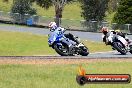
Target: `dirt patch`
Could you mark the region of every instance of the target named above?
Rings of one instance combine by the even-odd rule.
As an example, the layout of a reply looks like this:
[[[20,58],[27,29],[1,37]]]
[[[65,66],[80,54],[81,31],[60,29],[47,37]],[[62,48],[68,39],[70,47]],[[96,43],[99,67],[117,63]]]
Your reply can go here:
[[[114,59],[116,58],[112,59],[7,59],[3,58],[5,59],[0,59],[0,64],[46,64],[44,65],[53,64],[75,64],[88,63],[103,62],[132,62],[132,59],[127,59],[123,58],[119,59],[120,58]]]

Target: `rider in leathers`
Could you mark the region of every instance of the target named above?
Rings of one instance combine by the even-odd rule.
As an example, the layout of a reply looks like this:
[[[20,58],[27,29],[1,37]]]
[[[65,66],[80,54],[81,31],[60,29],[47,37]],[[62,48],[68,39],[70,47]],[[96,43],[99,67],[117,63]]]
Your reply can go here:
[[[73,47],[72,44],[77,45],[79,44],[79,41],[70,33],[68,34],[64,34],[64,37],[59,41],[61,41],[67,45],[68,45],[69,49],[70,52]],[[49,25],[50,31],[55,31],[55,30],[59,31],[59,35],[61,33],[62,34],[67,30],[61,27],[57,27],[56,23],[54,22],[50,22]],[[67,38],[71,39],[69,40],[70,42],[67,41]]]
[[[104,41],[106,45],[109,45],[109,41],[108,43],[107,39],[112,43],[113,42],[113,38],[116,37],[120,39],[120,40],[125,46],[127,48],[128,43],[125,38],[125,35],[121,35],[121,33],[116,33],[118,32],[108,30],[108,28],[107,27],[103,27],[101,30],[101,31],[104,35],[103,36],[103,43]]]

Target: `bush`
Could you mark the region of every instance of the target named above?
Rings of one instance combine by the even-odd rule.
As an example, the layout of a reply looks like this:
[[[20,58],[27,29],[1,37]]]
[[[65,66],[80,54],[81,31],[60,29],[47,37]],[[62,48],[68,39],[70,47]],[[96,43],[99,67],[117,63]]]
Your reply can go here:
[[[36,14],[36,10],[30,6],[32,6],[32,1],[30,0],[14,0],[14,1],[11,11],[13,14],[11,14],[11,15],[15,22],[20,23],[24,23],[28,20],[26,19],[29,19],[30,15],[35,15]]]
[[[113,22],[115,22],[119,24],[132,24],[132,5],[131,7],[132,3],[132,0],[121,0],[119,3],[119,5],[118,10],[113,19]]]
[[[90,20],[95,20],[99,21],[103,20],[104,16],[105,18],[105,13],[107,9],[108,5],[108,1],[110,0],[80,0],[82,11],[82,16],[83,16],[85,20],[89,21]]]

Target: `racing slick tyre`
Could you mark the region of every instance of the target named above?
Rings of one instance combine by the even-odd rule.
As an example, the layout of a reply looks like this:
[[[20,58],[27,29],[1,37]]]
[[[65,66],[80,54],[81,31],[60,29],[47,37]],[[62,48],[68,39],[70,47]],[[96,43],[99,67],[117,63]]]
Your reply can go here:
[[[58,45],[56,42],[54,45],[55,52],[56,51],[59,55],[64,56],[69,56],[68,50],[67,46],[62,45]]]
[[[129,46],[130,50],[129,52],[132,54],[132,45]]]
[[[123,46],[122,43],[118,42],[115,42],[113,45],[114,48],[123,55],[126,55],[127,51]]]
[[[87,56],[89,54],[89,50],[86,46],[82,46],[78,48],[82,49],[81,50],[79,54],[83,56]]]

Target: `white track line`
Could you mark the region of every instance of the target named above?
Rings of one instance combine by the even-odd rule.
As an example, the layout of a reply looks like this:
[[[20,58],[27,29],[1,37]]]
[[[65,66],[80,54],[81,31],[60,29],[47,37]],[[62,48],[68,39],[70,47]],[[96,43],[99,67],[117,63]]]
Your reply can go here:
[[[118,51],[109,51],[105,52],[101,52],[89,53],[92,54],[99,54],[112,53],[116,53]],[[57,54],[53,55],[32,55],[35,56],[61,56]]]
[[[100,52],[90,53],[91,54],[98,54],[109,53],[116,53],[118,51],[108,51],[104,52]]]

